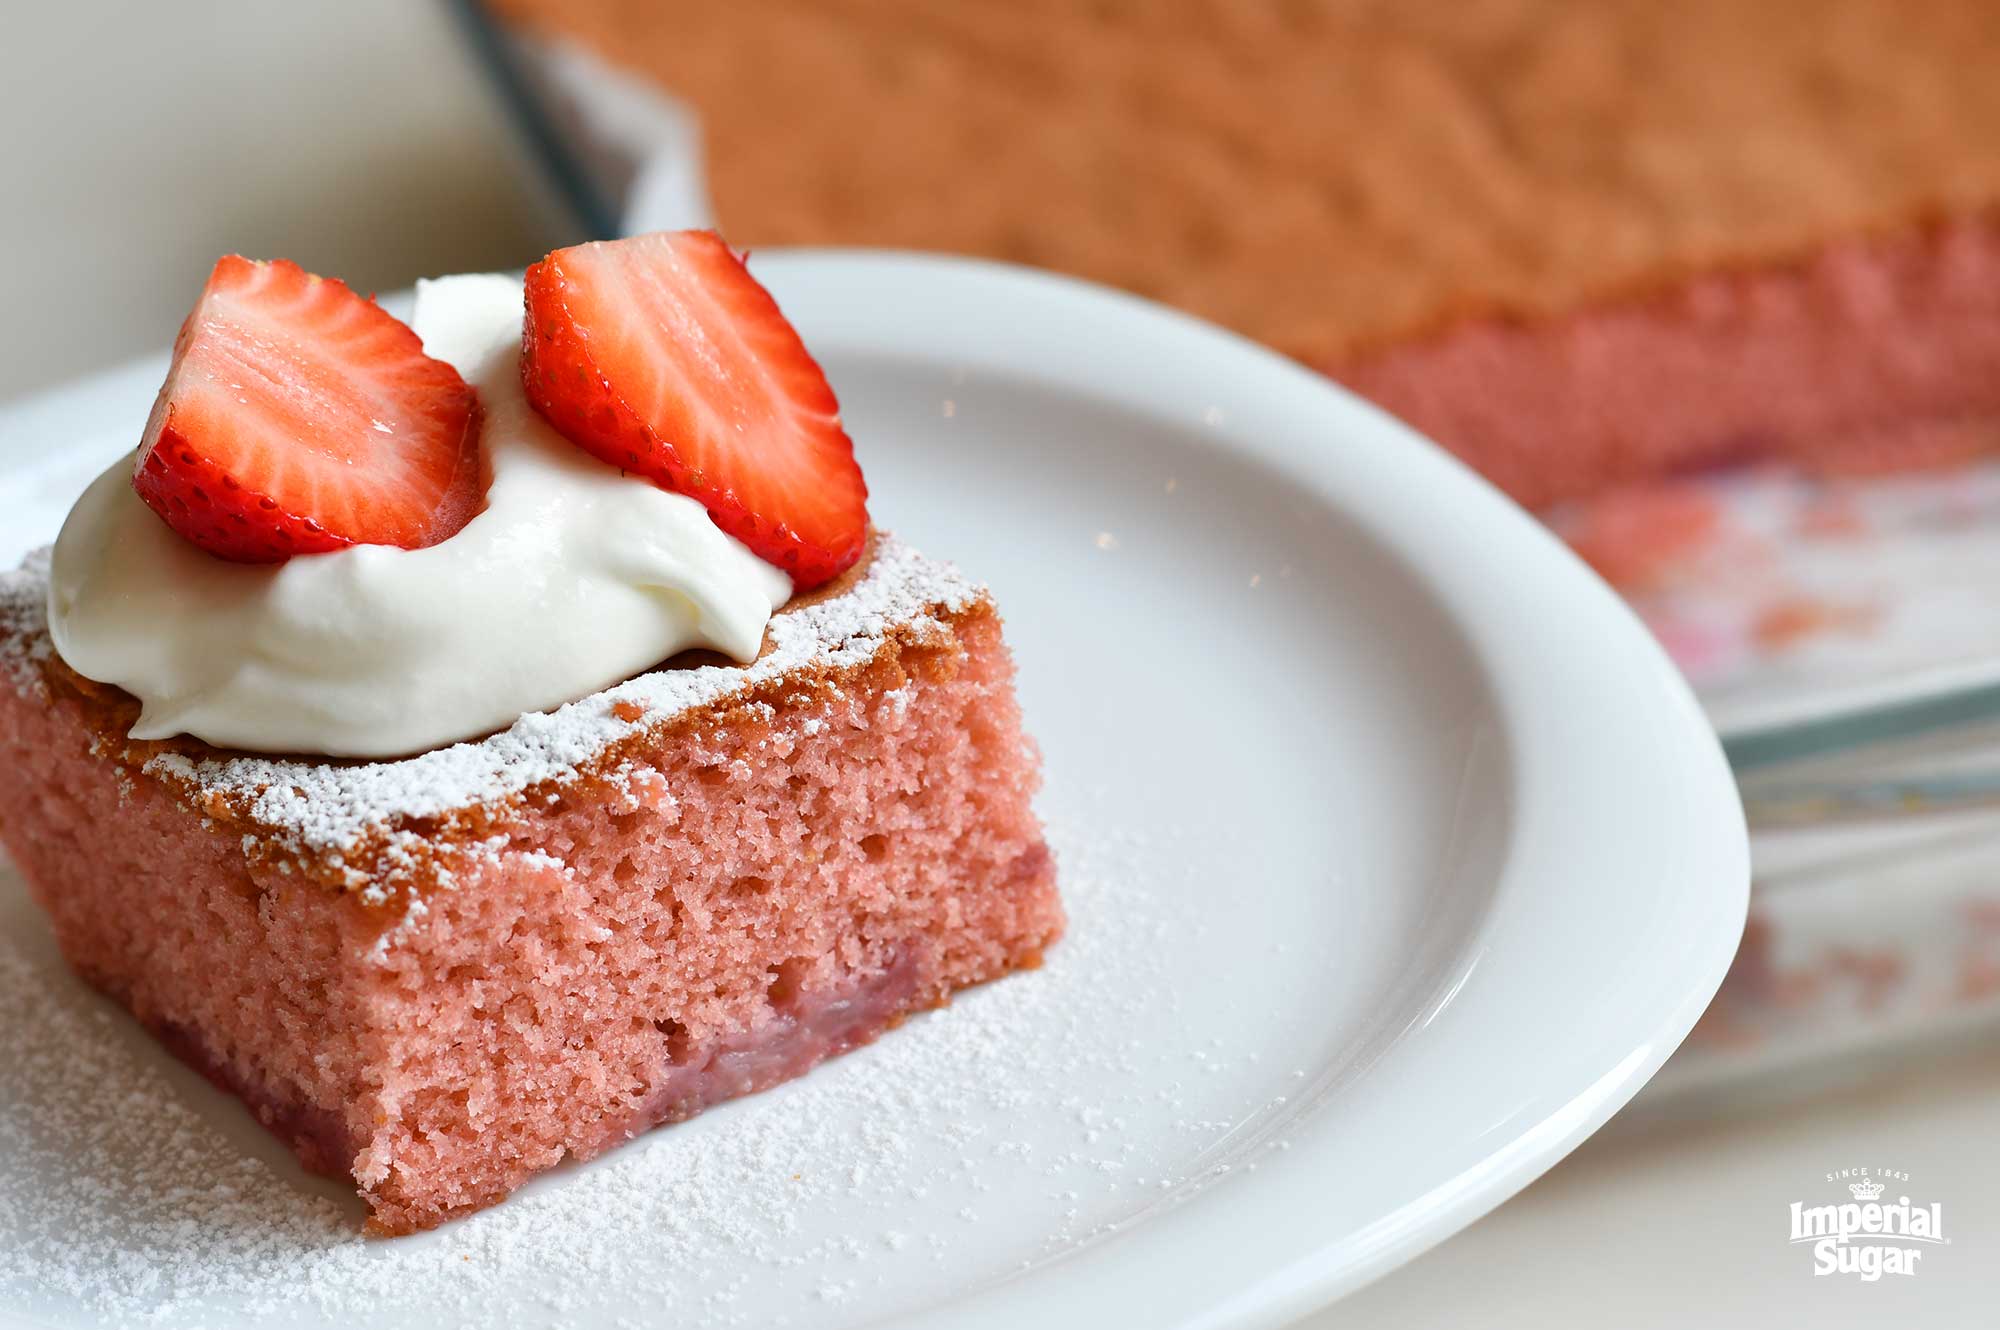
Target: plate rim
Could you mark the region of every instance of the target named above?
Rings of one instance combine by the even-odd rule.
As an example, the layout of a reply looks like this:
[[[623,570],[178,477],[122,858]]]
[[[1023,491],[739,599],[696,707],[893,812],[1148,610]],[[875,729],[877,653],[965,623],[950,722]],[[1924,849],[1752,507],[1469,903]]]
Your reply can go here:
[[[1354,436],[1349,445],[1300,456],[1264,437],[1216,432],[1217,448],[1236,446],[1308,484],[1344,463],[1362,465],[1372,492],[1421,497],[1434,517],[1445,509],[1477,526],[1485,557],[1517,560],[1535,575],[1537,597],[1557,597],[1572,618],[1560,635],[1593,658],[1616,658],[1629,671],[1619,700],[1648,719],[1621,737],[1615,757],[1669,761],[1682,798],[1662,811],[1651,844],[1691,839],[1697,852],[1652,883],[1655,901],[1677,906],[1699,945],[1674,957],[1678,981],[1632,1029],[1623,1055],[1602,1060],[1595,1079],[1556,1091],[1446,1188],[1381,1217],[1370,1229],[1303,1244],[1268,1241],[1253,1278],[1214,1282],[1198,1259],[1212,1239],[1245,1246],[1244,1224],[1257,1224],[1262,1238],[1277,1239],[1312,1219],[1283,1188],[1266,1185],[1277,1171],[1233,1177],[1207,1191],[1218,1199],[1205,1217],[1198,1201],[1134,1224],[1129,1233],[966,1295],[883,1323],[960,1330],[1103,1321],[1181,1327],[1263,1327],[1309,1313],[1423,1252],[1491,1210],[1570,1152],[1634,1096],[1691,1029],[1728,970],[1748,911],[1748,833],[1721,746],[1688,686],[1630,609],[1552,534],[1443,449],[1331,380],[1238,335],[1136,296],[1071,277],[985,260],[919,252],[821,248],[758,252],[752,263],[813,343],[830,339],[849,351],[892,346],[895,327],[926,307],[939,316],[983,305],[982,333],[997,333],[1005,368],[1083,392],[1163,360],[1209,367],[1223,419],[1257,397],[1312,411]],[[1497,894],[1478,965],[1502,963],[1506,932],[1553,923],[1524,907],[1556,903],[1524,894],[1539,863],[1516,863]],[[935,325],[920,355],[937,360],[974,351],[961,328],[938,340]],[[1519,705],[1526,675],[1515,669],[1498,690],[1504,705]],[[1549,683],[1539,697],[1544,710],[1584,704]],[[1364,522],[1372,536],[1388,535],[1398,555],[1415,552],[1381,522]],[[1493,648],[1491,620],[1466,635],[1474,647]],[[1083,368],[1074,352],[1086,343],[1104,352]],[[1437,575],[1435,557],[1418,565]]]

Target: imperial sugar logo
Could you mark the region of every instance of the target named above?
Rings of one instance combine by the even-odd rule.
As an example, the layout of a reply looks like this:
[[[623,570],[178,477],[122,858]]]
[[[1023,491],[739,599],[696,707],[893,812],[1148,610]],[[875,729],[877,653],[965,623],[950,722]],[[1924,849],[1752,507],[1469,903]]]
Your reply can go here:
[[[1907,1193],[1909,1174],[1894,1170],[1847,1167],[1827,1173],[1824,1179],[1846,1193],[1818,1205],[1796,1200],[1790,1204],[1790,1242],[1811,1247],[1814,1276],[1852,1275],[1864,1282],[1878,1282],[1884,1275],[1915,1276],[1929,1250],[1950,1243],[1943,1230],[1942,1203],[1919,1204]]]

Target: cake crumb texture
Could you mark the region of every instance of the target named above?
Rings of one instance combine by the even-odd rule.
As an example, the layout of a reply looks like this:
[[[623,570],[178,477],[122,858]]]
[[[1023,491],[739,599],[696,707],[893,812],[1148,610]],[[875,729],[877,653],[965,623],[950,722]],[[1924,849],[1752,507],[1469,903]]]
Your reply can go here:
[[[415,1241],[366,1239],[353,1193],[307,1179],[232,1103],[215,1102],[116,1009],[71,980],[15,877],[0,866],[0,1118],[0,1300],[36,1320],[186,1329],[250,1320],[289,1327],[378,1324],[385,1305],[437,1325],[540,1330],[554,1324],[728,1329],[825,1322],[830,1289],[860,1304],[970,1265],[1005,1273],[998,1206],[1034,1208],[1052,1249],[1082,1240],[1103,1220],[1106,1201],[1153,1196],[1175,1162],[1144,1143],[1152,1132],[1184,1143],[1187,1157],[1241,1138],[1234,1074],[1271,1070],[1244,1051],[1191,1036],[1138,1040],[1138,1024],[1189,1001],[1168,960],[1177,923],[1159,915],[1156,892],[1205,890],[1191,853],[1215,828],[1129,830],[1093,804],[1050,827],[1075,928],[1033,977],[984,987],[849,1058],[719,1115],[651,1135]],[[1127,1073],[1083,1092],[1091,1072],[1108,1066]]]

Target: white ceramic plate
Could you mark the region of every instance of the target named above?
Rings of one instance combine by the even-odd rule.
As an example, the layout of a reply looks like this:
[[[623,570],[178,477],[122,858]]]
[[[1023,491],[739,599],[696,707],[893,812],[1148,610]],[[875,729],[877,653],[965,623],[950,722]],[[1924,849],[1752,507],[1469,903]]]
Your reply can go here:
[[[877,519],[992,582],[1020,663],[1022,699],[1049,773],[1042,802],[1062,864],[1073,929],[1042,971],[987,987],[804,1079],[540,1182],[500,1208],[419,1238],[364,1243],[339,1188],[305,1180],[233,1105],[184,1072],[65,976],[14,879],[0,891],[0,1321],[226,1323],[277,1308],[295,1323],[922,1325],[926,1327],[1271,1326],[1358,1286],[1478,1218],[1552,1164],[1628,1100],[1686,1033],[1723,975],[1745,917],[1747,862],[1741,818],[1719,749],[1685,687],[1626,609],[1539,527],[1431,445],[1319,378],[1229,335],[1136,300],[1048,276],[969,262],[894,255],[782,252],[754,260],[832,374],[869,474]],[[154,360],[0,412],[0,544],[38,544],[89,471],[133,442],[161,371]]]

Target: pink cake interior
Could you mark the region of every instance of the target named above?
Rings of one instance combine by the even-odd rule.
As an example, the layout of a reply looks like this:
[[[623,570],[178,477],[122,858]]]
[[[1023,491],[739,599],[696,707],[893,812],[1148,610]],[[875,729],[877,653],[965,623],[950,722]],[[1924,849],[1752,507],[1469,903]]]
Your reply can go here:
[[[1615,303],[1544,324],[1480,318],[1330,369],[1337,378],[1451,449],[1530,508],[1590,495],[1611,486],[1730,462],[1774,458],[1840,468],[1925,464],[2000,448],[2000,217],[1978,217],[1891,236],[1844,241],[1791,268],[1699,276],[1661,294]]]
[[[588,1157],[646,1127],[785,1079],[970,985],[1034,963],[1063,927],[1051,860],[1028,802],[1039,773],[1021,729],[998,619],[982,604],[954,619],[947,646],[886,643],[862,668],[803,690],[791,705],[730,707],[699,727],[629,753],[612,781],[532,794],[504,833],[469,847],[407,913],[382,909],[259,859],[239,829],[196,817],[167,785],[105,760],[83,701],[54,689],[0,687],[0,827],[77,970],[120,998],[175,1048],[241,1096],[313,1166],[357,1179],[379,1229],[399,1233],[490,1202],[566,1156]]]

